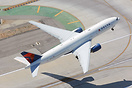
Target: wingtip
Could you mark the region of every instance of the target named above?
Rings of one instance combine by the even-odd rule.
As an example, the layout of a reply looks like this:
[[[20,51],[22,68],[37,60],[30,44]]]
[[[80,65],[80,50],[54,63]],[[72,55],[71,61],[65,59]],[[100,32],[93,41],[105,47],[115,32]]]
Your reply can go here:
[[[31,24],[37,26],[39,24],[40,26],[40,23],[35,21],[31,21],[33,20],[29,21],[27,21]]]
[[[32,21],[27,21],[32,24],[34,21],[30,20]]]
[[[83,70],[83,72],[84,74],[88,72],[88,68],[87,70]]]
[[[83,71],[84,74],[88,72],[87,71]]]
[[[32,75],[33,78],[37,77],[37,75]]]

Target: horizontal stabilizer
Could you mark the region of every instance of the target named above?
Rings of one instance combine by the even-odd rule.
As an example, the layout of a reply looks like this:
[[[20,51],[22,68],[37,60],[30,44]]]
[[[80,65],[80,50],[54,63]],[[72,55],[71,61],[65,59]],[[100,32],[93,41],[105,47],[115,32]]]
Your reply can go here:
[[[41,59],[42,56],[35,54],[23,51],[21,54],[24,55],[22,56],[26,58],[25,59],[31,64],[27,67],[31,67],[30,68],[32,74],[32,78],[33,77],[37,76],[38,70],[40,63],[37,63],[33,65],[32,63],[34,62],[34,64],[36,60]]]
[[[24,68],[27,68],[30,67],[31,73],[32,73],[32,77],[34,77],[37,76],[38,70],[40,63],[36,63],[35,61],[40,60],[42,56],[35,54],[23,51],[21,54],[22,54],[23,57],[16,57],[16,58],[14,58],[16,60],[20,62],[21,62],[27,65],[27,67]],[[34,63],[33,62],[34,62]],[[36,64],[35,63],[36,63]]]
[[[30,67],[32,75],[32,77],[36,77],[38,72],[38,70],[40,63],[38,64],[36,64]]]
[[[15,57],[14,59],[24,64],[29,65],[31,64],[23,57]]]

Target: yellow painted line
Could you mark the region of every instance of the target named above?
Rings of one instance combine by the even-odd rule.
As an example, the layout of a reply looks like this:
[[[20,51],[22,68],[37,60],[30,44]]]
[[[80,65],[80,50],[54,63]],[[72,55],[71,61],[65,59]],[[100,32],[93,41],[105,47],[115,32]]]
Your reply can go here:
[[[114,10],[124,18],[130,22],[132,25],[132,22],[129,20],[123,15],[114,8],[105,0],[104,0],[106,4],[107,4]]]
[[[64,10],[61,11],[55,15],[55,17],[62,13],[63,11]]]
[[[132,22],[124,16],[123,17],[130,22],[131,25],[132,23]]]
[[[84,76],[87,76],[100,72],[109,70],[122,68],[132,68],[132,66],[120,66],[118,67],[109,68],[101,70],[100,70],[96,72],[95,72]]]
[[[113,62],[121,56],[126,50],[130,44],[131,40],[131,35],[129,38],[129,40],[126,47],[125,48],[116,58],[109,62],[103,65],[93,69],[89,70],[90,71],[88,72],[93,71],[100,68],[105,66]],[[126,21],[129,27],[130,34],[132,33],[131,30],[130,24],[128,23],[129,21],[132,25],[132,22],[129,20],[119,12],[114,8],[107,2],[105,1],[107,0],[104,0],[110,7],[123,17]],[[119,67],[109,68],[102,70],[100,70],[96,72],[90,73],[92,74],[84,75],[86,76],[91,75],[95,73],[102,72],[102,71],[114,69],[119,68],[128,67],[132,67],[132,66],[121,66]],[[64,83],[63,81],[62,83],[60,83],[50,87],[48,88],[51,88]],[[78,74],[70,77],[74,77],[78,75],[83,74],[82,73]],[[57,81],[53,83],[59,82],[60,81]],[[51,82],[50,84],[46,84],[48,85],[52,84]],[[82,77],[78,77],[76,78],[80,78]],[[71,23],[70,21],[69,25]],[[72,23],[73,23],[73,22],[72,21]]]
[[[131,39],[131,35],[129,38],[129,40],[127,46],[125,48],[116,58],[109,62],[97,68],[100,68],[105,66],[113,62],[121,56],[126,50],[130,44]],[[130,34],[131,34],[131,28],[129,23],[128,22],[128,21],[125,16],[124,16],[114,8],[107,2],[104,0],[110,7],[123,17],[126,21],[129,27]]]
[[[77,19],[78,19],[78,20],[83,26],[83,27],[85,31],[85,27],[83,23],[75,16],[68,12],[67,13],[73,16]]]
[[[39,5],[37,12],[38,14],[40,10],[40,6]]]
[[[132,22],[131,21],[127,19],[131,24],[132,24]]]
[[[67,23],[68,24],[70,24],[75,23],[80,21],[78,20],[79,21],[75,21]]]
[[[102,71],[115,69],[122,68],[127,68],[132,67],[132,66],[121,66],[117,67],[109,68],[102,70],[100,71]]]
[[[7,8],[4,8],[3,11],[6,11],[14,8],[28,4],[33,2],[40,1],[38,0],[32,0],[30,1],[25,2],[15,5],[11,6]]]
[[[90,73],[92,74],[87,74],[87,75],[74,78],[72,79],[77,79],[87,76],[100,72],[110,70],[122,68],[132,68],[132,66],[118,66],[120,67],[107,68],[108,69],[99,70],[96,72]],[[66,82],[62,82],[60,83],[49,87],[47,88],[52,88],[62,84]],[[59,82],[60,81],[55,81],[57,82],[53,82],[52,84]],[[71,76],[70,78],[72,78]],[[68,82],[70,82],[69,80]],[[71,79],[71,81],[72,81],[72,80]],[[44,87],[44,86],[43,85],[43,87]]]
[[[96,72],[94,72],[90,74],[84,75],[87,76],[100,72],[109,70],[122,68],[132,68],[132,66],[119,66],[119,67],[107,68],[108,69],[99,70]],[[77,79],[81,78],[82,77],[78,77]],[[83,77],[84,77],[84,76],[83,75]]]
[[[113,62],[121,56],[126,50],[130,44],[131,40],[131,35],[129,38],[129,40],[126,47],[125,48],[116,58],[109,62],[103,65],[96,68],[89,70],[92,71],[98,69],[107,65]],[[129,25],[128,20],[130,22],[128,19],[119,12],[114,8],[107,2],[104,0],[109,6],[119,14],[122,16],[123,16],[123,17],[126,21],[129,27],[130,34],[132,33],[131,30],[130,23]]]

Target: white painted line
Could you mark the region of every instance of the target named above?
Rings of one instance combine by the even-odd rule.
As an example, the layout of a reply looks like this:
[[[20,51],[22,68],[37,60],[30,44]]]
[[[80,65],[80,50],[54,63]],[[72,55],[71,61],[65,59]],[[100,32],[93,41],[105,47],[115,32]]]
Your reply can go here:
[[[61,81],[57,82],[46,86],[44,87],[41,88],[48,88],[61,83],[63,82]]]
[[[99,43],[102,45],[108,43],[121,39],[132,35],[132,34],[129,34],[118,38],[116,38],[112,40],[107,41],[102,43]]]
[[[132,57],[131,59],[125,60],[111,65],[104,67],[103,67],[97,70],[103,70],[111,67],[114,66],[127,62],[132,60]]]
[[[7,73],[5,73],[1,75],[0,76],[0,77],[13,73],[24,69],[26,68],[20,68],[22,69],[18,69]]]
[[[101,43],[100,42],[101,45],[115,41],[121,39],[132,35],[132,34],[129,34],[124,36],[111,40]],[[1,75],[0,76],[1,77],[15,72],[25,69],[26,68],[20,68],[22,69],[18,69],[7,73],[5,73]],[[125,61],[124,61],[117,63],[113,65],[112,66],[113,66],[129,61],[127,60]],[[100,70],[105,69],[111,67],[111,64],[110,66],[105,67],[103,68],[98,69]],[[130,58],[129,60],[131,60]],[[49,86],[51,86],[50,84]],[[44,86],[43,88],[45,88]],[[56,83],[55,82],[55,84],[56,84]],[[57,84],[58,84],[58,83],[57,82]]]

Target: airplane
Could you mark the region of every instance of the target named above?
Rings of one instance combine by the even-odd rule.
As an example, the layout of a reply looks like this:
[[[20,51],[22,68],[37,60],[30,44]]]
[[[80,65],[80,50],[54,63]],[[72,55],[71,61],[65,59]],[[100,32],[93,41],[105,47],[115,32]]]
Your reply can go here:
[[[39,65],[42,64],[49,62],[58,58],[61,56],[64,56],[72,53],[72,54],[76,55],[75,56],[79,61],[81,66],[84,73],[88,72],[90,56],[90,53],[92,53],[96,52],[101,49],[101,45],[99,43],[95,44],[97,45],[91,46],[91,43],[92,39],[106,31],[106,30],[111,29],[113,32],[114,28],[114,27],[120,19],[119,17],[110,17],[98,23],[87,29],[83,31],[83,29],[81,27],[77,28],[72,31],[70,31],[54,27],[50,26],[40,23],[33,21],[29,21],[29,23],[36,26],[42,30],[59,39],[61,43],[57,46],[52,49],[49,50],[41,55],[34,54],[29,52],[24,51],[20,54],[24,57],[18,57],[14,58],[14,59],[27,65],[24,69],[29,68],[31,69],[32,77],[33,77],[37,76]]]

